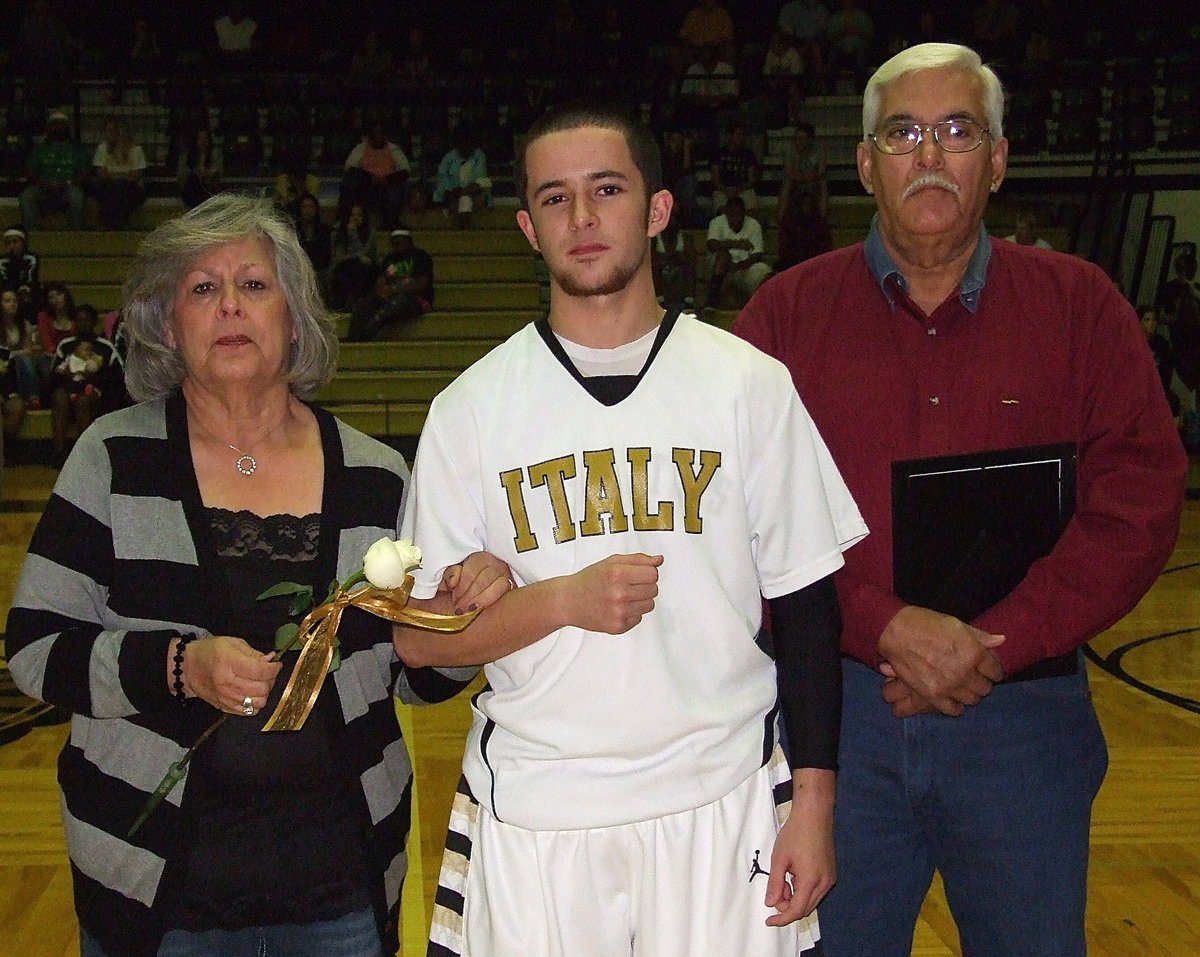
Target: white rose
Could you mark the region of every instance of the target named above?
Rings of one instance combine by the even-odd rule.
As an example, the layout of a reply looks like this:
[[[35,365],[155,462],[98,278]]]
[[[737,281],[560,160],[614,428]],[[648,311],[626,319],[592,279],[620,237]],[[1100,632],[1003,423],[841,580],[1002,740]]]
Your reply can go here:
[[[396,588],[402,585],[409,570],[418,566],[421,561],[421,550],[408,539],[397,541],[382,537],[368,548],[363,561],[363,571],[370,584],[378,588]]]

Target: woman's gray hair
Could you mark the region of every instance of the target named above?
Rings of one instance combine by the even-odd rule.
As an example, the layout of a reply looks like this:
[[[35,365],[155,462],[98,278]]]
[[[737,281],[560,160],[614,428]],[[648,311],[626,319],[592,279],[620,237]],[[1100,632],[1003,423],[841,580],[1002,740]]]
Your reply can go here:
[[[219,246],[251,239],[261,240],[269,250],[286,302],[295,338],[286,366],[286,380],[294,394],[307,399],[332,377],[336,367],[338,345],[332,323],[322,300],[314,269],[299,243],[292,223],[266,199],[221,192],[181,216],[160,224],[141,244],[123,290],[122,319],[128,343],[126,381],[129,392],[137,401],[167,396],[181,384],[187,373],[180,349],[167,344],[174,301],[180,283],[201,257]]]
[[[981,83],[986,120],[993,142],[1003,136],[1004,91],[1000,80],[991,68],[983,64],[978,53],[966,46],[947,43],[925,43],[906,48],[882,64],[868,81],[863,97],[862,118],[864,139],[876,131],[884,88],[901,75],[918,70],[945,68],[961,69],[977,76]]]

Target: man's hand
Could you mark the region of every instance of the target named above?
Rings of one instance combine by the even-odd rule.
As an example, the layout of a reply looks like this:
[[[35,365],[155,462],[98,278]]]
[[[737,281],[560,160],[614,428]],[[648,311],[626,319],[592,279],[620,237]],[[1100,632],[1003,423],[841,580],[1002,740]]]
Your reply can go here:
[[[927,700],[918,694],[900,679],[893,677],[887,677],[882,687],[882,698],[891,706],[893,717],[904,718],[918,714],[937,713],[937,708]],[[885,664],[882,669],[885,674],[895,671]]]
[[[567,587],[563,599],[566,605],[565,618],[569,624],[590,631],[621,635],[632,628],[653,609],[658,590],[658,567],[663,563],[663,556],[636,553],[613,555],[581,570],[563,581]]]
[[[953,617],[916,606],[906,606],[896,614],[880,636],[879,650],[886,663],[881,669],[886,677],[899,679],[906,688],[884,686],[885,700],[890,692],[897,698],[889,701],[898,717],[925,710],[911,695],[923,700],[932,709],[950,716],[962,715],[964,707],[977,704],[1005,674],[993,649],[1004,641],[1004,636],[991,635]]]
[[[799,769],[793,773],[793,802],[789,817],[779,832],[772,852],[765,904],[778,912],[765,920],[768,926],[784,926],[810,914],[834,884],[836,876],[833,828],[834,771],[820,769]]]

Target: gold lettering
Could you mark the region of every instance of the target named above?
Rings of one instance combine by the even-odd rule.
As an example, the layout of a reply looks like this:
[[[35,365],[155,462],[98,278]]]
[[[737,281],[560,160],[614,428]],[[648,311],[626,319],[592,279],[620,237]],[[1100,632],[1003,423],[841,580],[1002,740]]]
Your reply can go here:
[[[628,522],[621,497],[621,489],[615,470],[615,454],[612,449],[583,452],[583,458],[586,475],[586,494],[584,518],[580,525],[580,532],[587,537],[606,533],[603,515],[609,515],[609,531],[614,534],[628,531]]]
[[[506,494],[510,515],[515,533],[513,541],[518,552],[524,552],[537,548],[537,538],[530,528],[529,519],[521,487],[523,483],[523,471],[518,468],[500,473],[500,480]]]
[[[673,515],[674,503],[670,501],[657,502],[658,512],[652,514],[649,510],[648,465],[651,459],[651,450],[647,447],[627,449],[627,456],[631,469],[633,516],[633,526],[636,531],[670,531],[673,527]]]
[[[696,450],[674,448],[672,456],[677,468],[684,494],[684,507],[685,511],[684,528],[687,533],[698,534],[703,531],[703,522],[700,512],[701,499],[721,463],[721,453],[712,451],[699,451],[700,467],[698,472],[694,471]]]
[[[563,456],[528,468],[531,487],[547,486],[555,520],[554,535],[555,541],[560,544],[574,539],[576,534],[567,498],[565,484],[567,480],[575,478],[576,468],[573,456]]]

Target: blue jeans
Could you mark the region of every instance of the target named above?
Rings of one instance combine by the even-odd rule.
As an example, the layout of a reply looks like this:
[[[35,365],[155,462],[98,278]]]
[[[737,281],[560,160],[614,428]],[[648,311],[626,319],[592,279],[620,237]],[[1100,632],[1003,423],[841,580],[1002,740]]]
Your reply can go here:
[[[1091,701],[1082,660],[1075,675],[999,685],[982,702],[957,718],[931,714],[896,720],[881,696],[882,676],[854,661],[843,663],[844,698],[835,824],[838,882],[820,907],[822,942],[828,957],[909,957],[913,930],[935,870],[941,873],[965,957],[1082,957],[1085,953],[1084,920],[1091,806],[1107,768],[1107,749]]]
[[[34,357],[24,354],[13,357],[14,374],[17,393],[21,398],[27,401],[40,397],[41,388],[39,380],[38,371]]]
[[[173,930],[165,936],[158,951],[158,957],[384,957],[373,912],[368,908],[337,919],[302,925],[278,925],[231,931],[216,930],[200,932]],[[81,928],[81,957],[107,957],[97,942]]]

